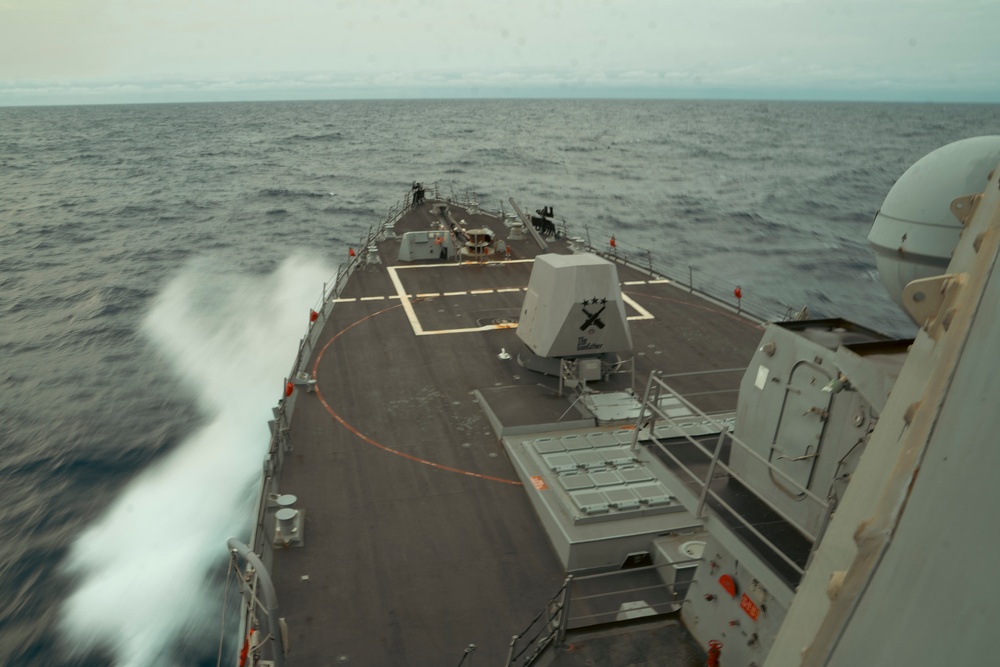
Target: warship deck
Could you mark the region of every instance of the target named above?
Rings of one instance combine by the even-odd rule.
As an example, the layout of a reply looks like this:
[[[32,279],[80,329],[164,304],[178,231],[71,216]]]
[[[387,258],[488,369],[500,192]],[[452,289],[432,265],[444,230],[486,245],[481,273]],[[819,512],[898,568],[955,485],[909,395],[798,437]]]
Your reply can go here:
[[[304,517],[304,545],[275,549],[270,567],[288,631],[287,665],[379,665],[504,664],[511,636],[521,631],[561,587],[566,574],[475,392],[490,390],[502,420],[527,425],[584,419],[570,408],[572,397],[558,396],[556,379],[523,369],[515,359],[521,344],[514,330],[538,247],[532,238],[510,241],[511,257],[488,263],[398,262],[399,237],[404,231],[436,229],[440,219],[432,201],[407,211],[395,225],[396,235],[377,244],[378,262],[360,262],[330,311],[308,362],[317,390],[298,393],[288,435],[288,449],[275,485],[279,493],[294,494]],[[635,361],[634,389],[641,393],[651,370],[680,374],[746,367],[759,340],[760,325],[663,278],[624,264],[617,271],[628,306]],[[735,411],[739,374],[683,375],[672,382],[707,413]],[[500,219],[452,206],[455,217],[507,236]],[[550,252],[571,253],[566,239],[550,243]],[[499,359],[502,348],[515,358]]]

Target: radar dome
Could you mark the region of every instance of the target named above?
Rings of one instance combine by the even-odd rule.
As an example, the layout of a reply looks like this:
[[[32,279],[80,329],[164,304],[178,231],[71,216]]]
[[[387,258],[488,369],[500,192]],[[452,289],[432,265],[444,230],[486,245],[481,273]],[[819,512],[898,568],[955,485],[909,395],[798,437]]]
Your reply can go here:
[[[950,211],[951,202],[956,198],[982,192],[988,182],[990,174],[1000,161],[1000,136],[982,136],[959,141],[935,150],[918,161],[903,174],[889,192],[873,223],[868,239],[876,254],[876,264],[883,284],[895,302],[902,306],[902,289],[914,280],[945,273],[963,226]]]

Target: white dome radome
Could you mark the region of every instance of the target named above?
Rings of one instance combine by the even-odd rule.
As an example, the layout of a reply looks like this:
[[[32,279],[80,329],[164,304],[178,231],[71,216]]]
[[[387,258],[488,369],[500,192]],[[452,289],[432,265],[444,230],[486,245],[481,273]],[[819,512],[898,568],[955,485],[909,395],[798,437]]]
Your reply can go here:
[[[889,192],[875,218],[868,238],[876,254],[876,262],[882,283],[896,303],[902,305],[902,289],[913,280],[945,273],[963,226],[950,211],[951,202],[956,198],[982,192],[992,171],[1000,161],[1000,136],[981,136],[955,142],[935,150],[918,161],[903,174]]]

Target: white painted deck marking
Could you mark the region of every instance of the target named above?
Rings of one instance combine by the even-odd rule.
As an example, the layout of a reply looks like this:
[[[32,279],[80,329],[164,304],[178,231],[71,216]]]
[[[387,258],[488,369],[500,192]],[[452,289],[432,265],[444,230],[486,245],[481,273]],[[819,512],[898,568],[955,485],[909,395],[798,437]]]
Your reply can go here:
[[[495,325],[487,325],[480,327],[425,331],[422,331],[419,335],[433,335],[452,334],[463,333],[480,332],[493,330],[510,329],[514,329],[517,327],[516,323],[509,323],[511,324]]]
[[[630,321],[654,319],[654,316],[647,310],[642,307],[633,299],[623,292],[622,297],[623,301],[629,305],[639,313],[639,315],[626,317]]]
[[[465,262],[460,264],[387,267],[388,272],[396,291],[394,295],[375,297],[361,297],[361,301],[388,299],[399,299],[414,332],[418,336],[480,332],[492,330],[513,329],[518,325],[514,323],[497,324],[478,327],[460,328],[428,331],[424,330],[414,310],[411,299],[418,298],[497,294],[526,291],[528,287],[501,288],[438,293],[427,293],[412,295],[406,293],[398,274],[398,270],[406,270],[454,267],[470,265],[484,265],[478,262]],[[626,294],[622,293],[623,300],[639,314],[627,317],[629,321],[656,319],[651,313]],[[652,280],[650,281],[629,281],[621,284],[625,285],[636,285],[669,283],[669,280]],[[485,265],[500,266],[504,264],[534,262],[530,259],[488,262]]]
[[[501,266],[505,264],[524,263],[533,262],[533,259],[521,259],[517,260],[510,260],[488,261],[484,262],[478,261],[467,261],[446,265],[424,265],[406,266],[396,267],[402,269],[438,268],[444,266],[474,266],[478,265]]]
[[[387,267],[390,278],[396,290],[397,296],[401,299],[401,304],[414,332],[415,335],[423,335],[423,330],[415,313],[411,302],[402,285],[397,273],[398,267]]]
[[[387,267],[390,277],[396,290],[396,295],[387,298],[399,298],[415,335],[419,336],[474,332],[516,328],[514,323],[490,325],[476,327],[428,331],[424,330],[410,300],[412,296],[406,294],[397,272],[401,270],[408,270],[476,265],[502,266],[506,264],[521,263],[532,263],[534,259],[521,259],[482,263],[478,262],[467,262],[444,265],[422,265],[391,267]],[[417,294],[417,298],[444,296],[458,296],[491,294],[526,291],[527,287],[516,287],[427,294]]]

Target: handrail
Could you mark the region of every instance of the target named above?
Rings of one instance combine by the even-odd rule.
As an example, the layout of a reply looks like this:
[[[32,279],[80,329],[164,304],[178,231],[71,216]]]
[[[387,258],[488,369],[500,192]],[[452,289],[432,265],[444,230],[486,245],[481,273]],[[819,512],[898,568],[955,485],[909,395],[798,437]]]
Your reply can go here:
[[[745,443],[730,432],[727,425],[706,414],[664,381],[659,373],[655,371],[650,374],[634,432],[632,445],[633,451],[638,451],[640,431],[645,428],[652,443],[695,483],[701,491],[696,509],[690,507],[699,518],[704,518],[708,497],[727,511],[757,539],[800,575],[804,572],[803,568],[783,552],[710,487],[717,469],[721,469],[725,474],[741,483],[752,491],[752,487],[720,459],[723,443],[727,441],[746,452],[773,472],[788,482],[791,487],[805,498],[817,504],[821,511],[828,512],[831,503],[811,492],[753,450]],[[682,402],[685,406],[719,429],[719,436],[714,451],[710,451],[682,429],[676,428],[677,432],[709,460],[708,470],[704,477],[697,475],[660,441],[655,434],[655,421],[661,418],[674,428],[679,424],[658,406],[659,397],[663,391]],[[758,494],[753,494],[773,512],[794,527],[809,540],[815,542],[818,536],[813,534],[774,503]]]
[[[758,322],[777,321],[787,321],[796,317],[801,309],[771,298],[760,295],[748,290],[740,290],[740,298],[735,298],[735,293],[730,291],[740,286],[739,282],[734,280],[728,289],[703,278],[697,287],[694,282],[695,274],[693,266],[688,266],[688,275],[686,280],[664,270],[662,265],[654,260],[653,252],[647,248],[630,247],[628,243],[616,238],[615,245],[595,245],[591,242],[589,227],[586,227],[586,238],[578,239],[582,244],[584,250],[614,262],[628,266],[649,274],[651,277],[665,279],[685,288],[690,292]],[[745,300],[753,303],[750,310],[742,305]]]
[[[789,475],[772,464],[765,458],[752,449],[735,435],[729,434],[729,439],[745,450],[753,457],[773,470],[795,487],[795,491],[814,501],[824,508],[828,506],[828,501],[816,495],[797,482]],[[726,429],[726,425],[702,411],[692,403],[686,399],[685,395],[678,392],[662,381],[661,377],[667,377],[656,371],[652,372],[648,383],[656,382],[663,389],[679,400],[690,410],[719,428]],[[688,440],[704,454],[710,457],[714,455],[689,435],[684,435]],[[649,408],[656,411],[659,416],[673,425],[675,420],[664,412],[657,406],[650,405]],[[729,468],[720,462],[725,468],[727,474],[736,476]],[[709,370],[706,374],[713,372]],[[676,377],[680,377],[679,373]]]
[[[272,663],[277,667],[281,666],[284,652],[287,648],[284,643],[284,638],[279,630],[278,603],[277,596],[267,569],[255,552],[232,536],[228,541],[228,546],[233,557],[240,555],[253,570],[253,577],[248,587],[241,582],[241,592],[246,602],[250,622],[255,616],[261,627],[264,641],[275,640],[278,650],[272,651]],[[260,604],[257,595],[258,589],[261,594],[264,605],[261,616],[250,611]]]
[[[693,566],[704,559],[695,558],[675,562],[667,562],[634,568],[614,570],[583,575],[569,574],[563,585],[521,633],[513,635],[508,651],[506,666],[530,665],[536,660],[552,645],[563,643],[568,629],[579,629],[607,622],[597,619],[622,613],[620,608],[575,616],[569,616],[572,605],[621,595],[661,590],[673,592],[678,586],[689,586],[698,582],[694,578],[667,583],[663,581],[653,585],[613,589],[615,590],[587,595],[573,594],[572,589],[593,580],[633,576],[637,573],[658,571],[659,569],[687,565]],[[630,610],[652,609],[656,614],[669,613],[676,609],[665,612],[657,609],[657,605],[668,604],[672,606],[684,603],[684,599],[672,600],[668,603],[658,602]],[[526,639],[542,618],[547,618],[547,623],[530,637]],[[523,662],[518,662],[533,646],[534,650]]]
[[[565,580],[562,586],[539,613],[533,618],[521,633],[513,635],[508,650],[506,667],[513,667],[517,665],[527,666],[533,663],[553,641],[557,640],[561,642],[565,635],[569,601],[569,587],[574,577],[570,573]],[[533,631],[537,625],[537,631],[528,639],[524,638]],[[534,651],[528,655],[527,653],[534,646]],[[543,617],[546,621],[539,625]],[[523,662],[517,662],[523,658]]]

